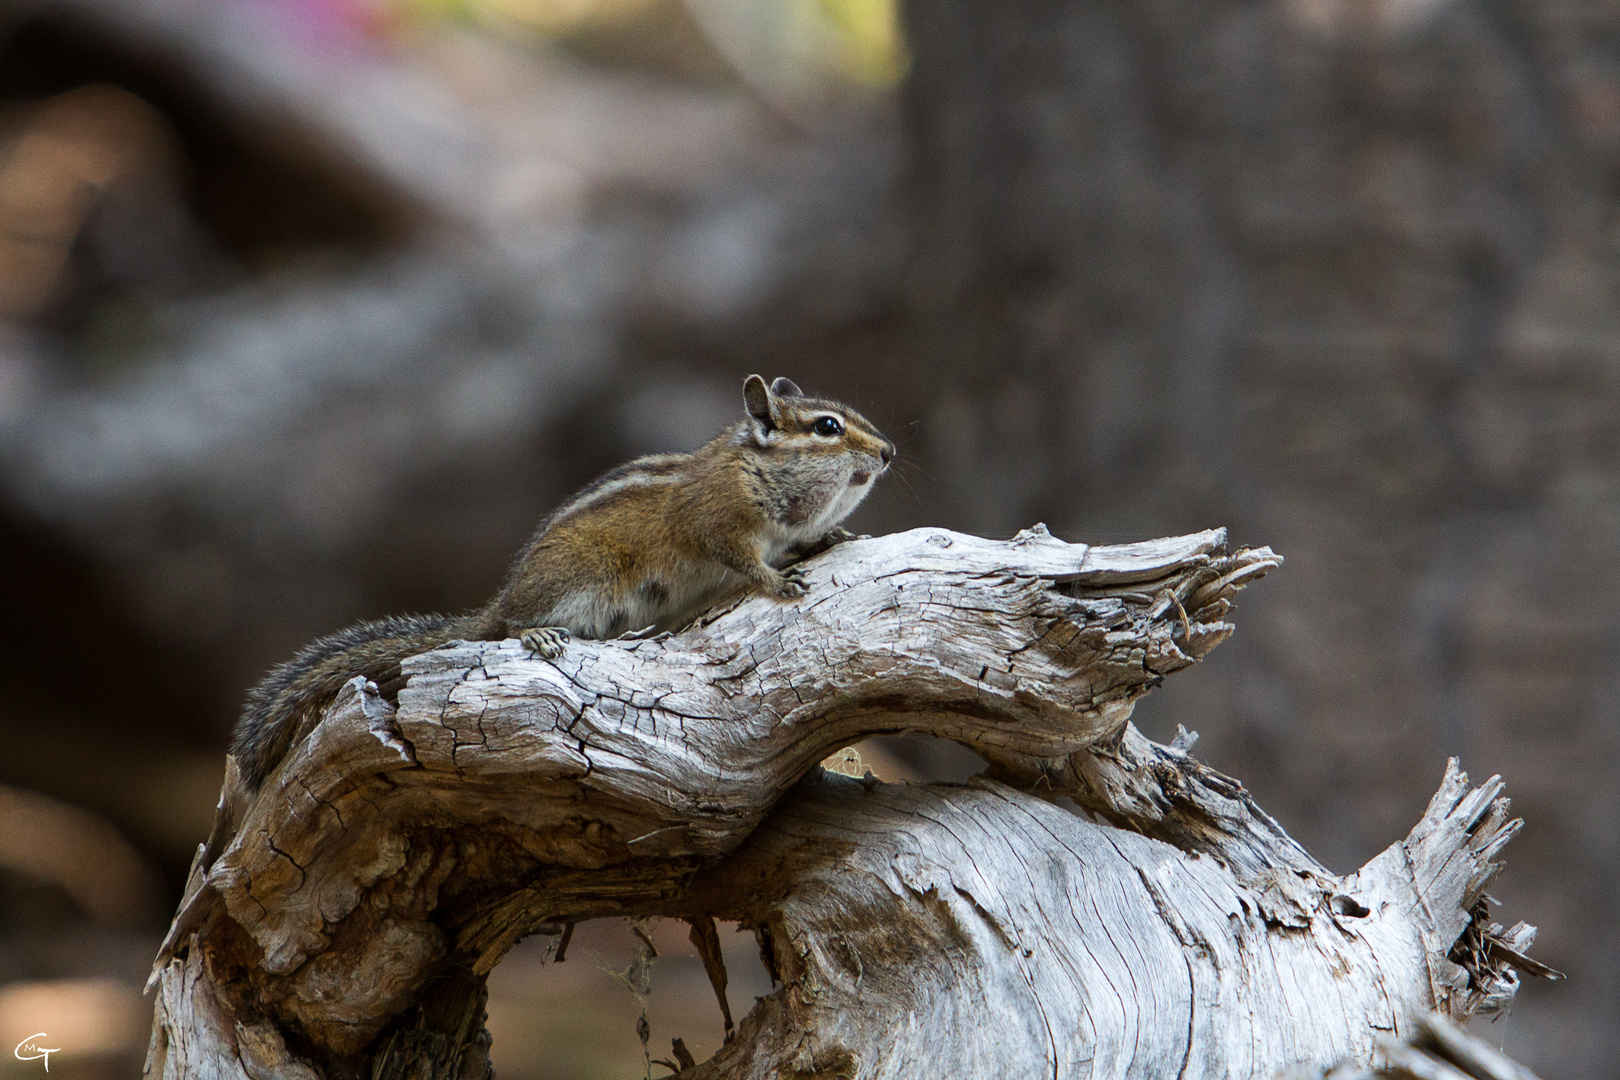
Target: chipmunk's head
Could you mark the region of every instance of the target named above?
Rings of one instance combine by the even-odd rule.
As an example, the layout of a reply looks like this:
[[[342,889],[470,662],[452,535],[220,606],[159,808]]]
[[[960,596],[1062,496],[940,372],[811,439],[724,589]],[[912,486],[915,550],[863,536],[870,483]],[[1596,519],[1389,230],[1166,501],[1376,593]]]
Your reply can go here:
[[[758,375],[751,375],[744,384],[744,402],[749,417],[743,435],[771,462],[786,484],[789,500],[782,512],[785,524],[818,536],[835,526],[854,510],[895,457],[895,445],[854,409],[831,400],[808,397],[789,379],[779,378],[769,385]]]

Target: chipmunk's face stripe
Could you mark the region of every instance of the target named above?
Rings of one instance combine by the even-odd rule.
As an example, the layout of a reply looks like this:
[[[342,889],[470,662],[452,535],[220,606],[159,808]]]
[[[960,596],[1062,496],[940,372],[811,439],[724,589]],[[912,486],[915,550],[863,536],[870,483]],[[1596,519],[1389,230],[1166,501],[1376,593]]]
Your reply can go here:
[[[842,521],[867,495],[894,456],[893,444],[860,414],[836,401],[764,392],[764,383],[744,395],[748,415],[724,436],[724,443],[744,452],[744,468],[774,503],[769,516],[787,528],[793,543],[819,535]],[[547,520],[544,530],[584,512],[596,512],[652,488],[691,482],[694,457],[683,453],[643,457],[604,474],[562,506]]]

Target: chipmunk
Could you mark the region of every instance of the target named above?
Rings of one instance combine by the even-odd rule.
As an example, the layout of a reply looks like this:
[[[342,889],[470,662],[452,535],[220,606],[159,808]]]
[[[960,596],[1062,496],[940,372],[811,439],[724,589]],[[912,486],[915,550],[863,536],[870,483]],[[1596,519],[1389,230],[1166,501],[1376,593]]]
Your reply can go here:
[[[741,584],[786,601],[806,594],[802,574],[780,564],[849,538],[839,524],[858,506],[896,455],[894,445],[858,412],[832,401],[808,397],[783,377],[769,385],[753,374],[743,384],[746,416],[697,451],[641,457],[602,475],[545,518],[511,567],[501,590],[486,606],[468,614],[395,617],[357,624],[313,643],[272,671],[248,695],[231,748],[248,789],[256,790],[296,742],[305,738],[342,686],[358,674],[372,681],[393,701],[404,683],[402,659],[454,640],[502,640],[516,636],[529,651],[551,660],[562,655],[571,636],[601,640],[643,628],[676,629]]]

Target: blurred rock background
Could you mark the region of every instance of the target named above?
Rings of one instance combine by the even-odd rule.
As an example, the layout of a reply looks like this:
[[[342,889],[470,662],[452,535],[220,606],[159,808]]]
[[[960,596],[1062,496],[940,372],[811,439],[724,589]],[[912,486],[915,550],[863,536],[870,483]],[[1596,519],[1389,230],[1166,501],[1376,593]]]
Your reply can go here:
[[[1406,833],[1454,753],[1473,774],[1502,773],[1527,824],[1494,891],[1507,914],[1542,926],[1536,955],[1571,974],[1567,984],[1532,984],[1488,1035],[1550,1079],[1611,1077],[1620,1045],[1620,50],[1620,11],[1583,0],[1107,0],[1101,3],[844,0],[0,0],[0,733],[0,1077],[36,1074],[8,1048],[38,1030],[52,1034],[51,1076],[135,1076],[147,1027],[138,987],[213,806],[230,726],[245,686],[308,639],[360,617],[481,604],[540,515],[595,472],[639,452],[694,446],[737,414],[740,378],[754,370],[852,401],[898,439],[905,466],[853,523],[874,533],[930,522],[1001,536],[1041,519],[1067,539],[1110,543],[1228,524],[1236,541],[1273,544],[1289,564],[1243,601],[1236,638],[1138,709],[1149,735],[1197,728],[1201,757],[1241,778],[1310,850],[1346,871]],[[643,1074],[625,926],[583,927],[563,966],[525,945],[491,982],[495,1060],[507,1078]],[[652,1057],[680,1034],[700,1057],[719,1042],[719,1018],[683,934],[655,926]],[[976,759],[958,748],[903,738],[860,750],[888,778],[962,776]],[[739,1016],[763,989],[748,937],[725,934]]]

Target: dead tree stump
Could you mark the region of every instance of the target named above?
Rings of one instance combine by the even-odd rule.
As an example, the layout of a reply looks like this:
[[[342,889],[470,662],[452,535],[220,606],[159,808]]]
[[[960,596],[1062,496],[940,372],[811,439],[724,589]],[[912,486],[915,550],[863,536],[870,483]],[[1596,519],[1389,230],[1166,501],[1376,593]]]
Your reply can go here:
[[[1405,1035],[1432,1009],[1459,1019],[1510,1001],[1533,929],[1490,924],[1483,893],[1513,832],[1499,779],[1474,788],[1453,762],[1427,812],[1407,838],[1346,878],[1323,869],[1232,781],[1128,725],[1133,703],[1166,675],[1195,663],[1229,635],[1231,595],[1281,563],[1267,548],[1227,551],[1224,531],[1108,548],[1063,543],[1038,526],[1002,543],[931,528],[841,545],[805,564],[811,594],[790,604],[743,595],[679,634],[573,644],[556,663],[529,657],[516,642],[455,642],[412,659],[396,704],[357,681],[251,799],[229,771],[214,834],[200,855],[152,980],[158,989],[148,1073],[154,1077],[484,1077],[491,1065],[482,1016],[485,976],[519,938],[603,915],[684,918],[718,981],[711,920],[736,919],[755,929],[779,988],[741,1020],[736,1039],[682,1076],[1252,1076],[1376,1057],[1379,1038]],[[992,762],[988,775],[968,784],[885,785],[822,773],[819,760],[863,736],[908,730],[959,740]]]

